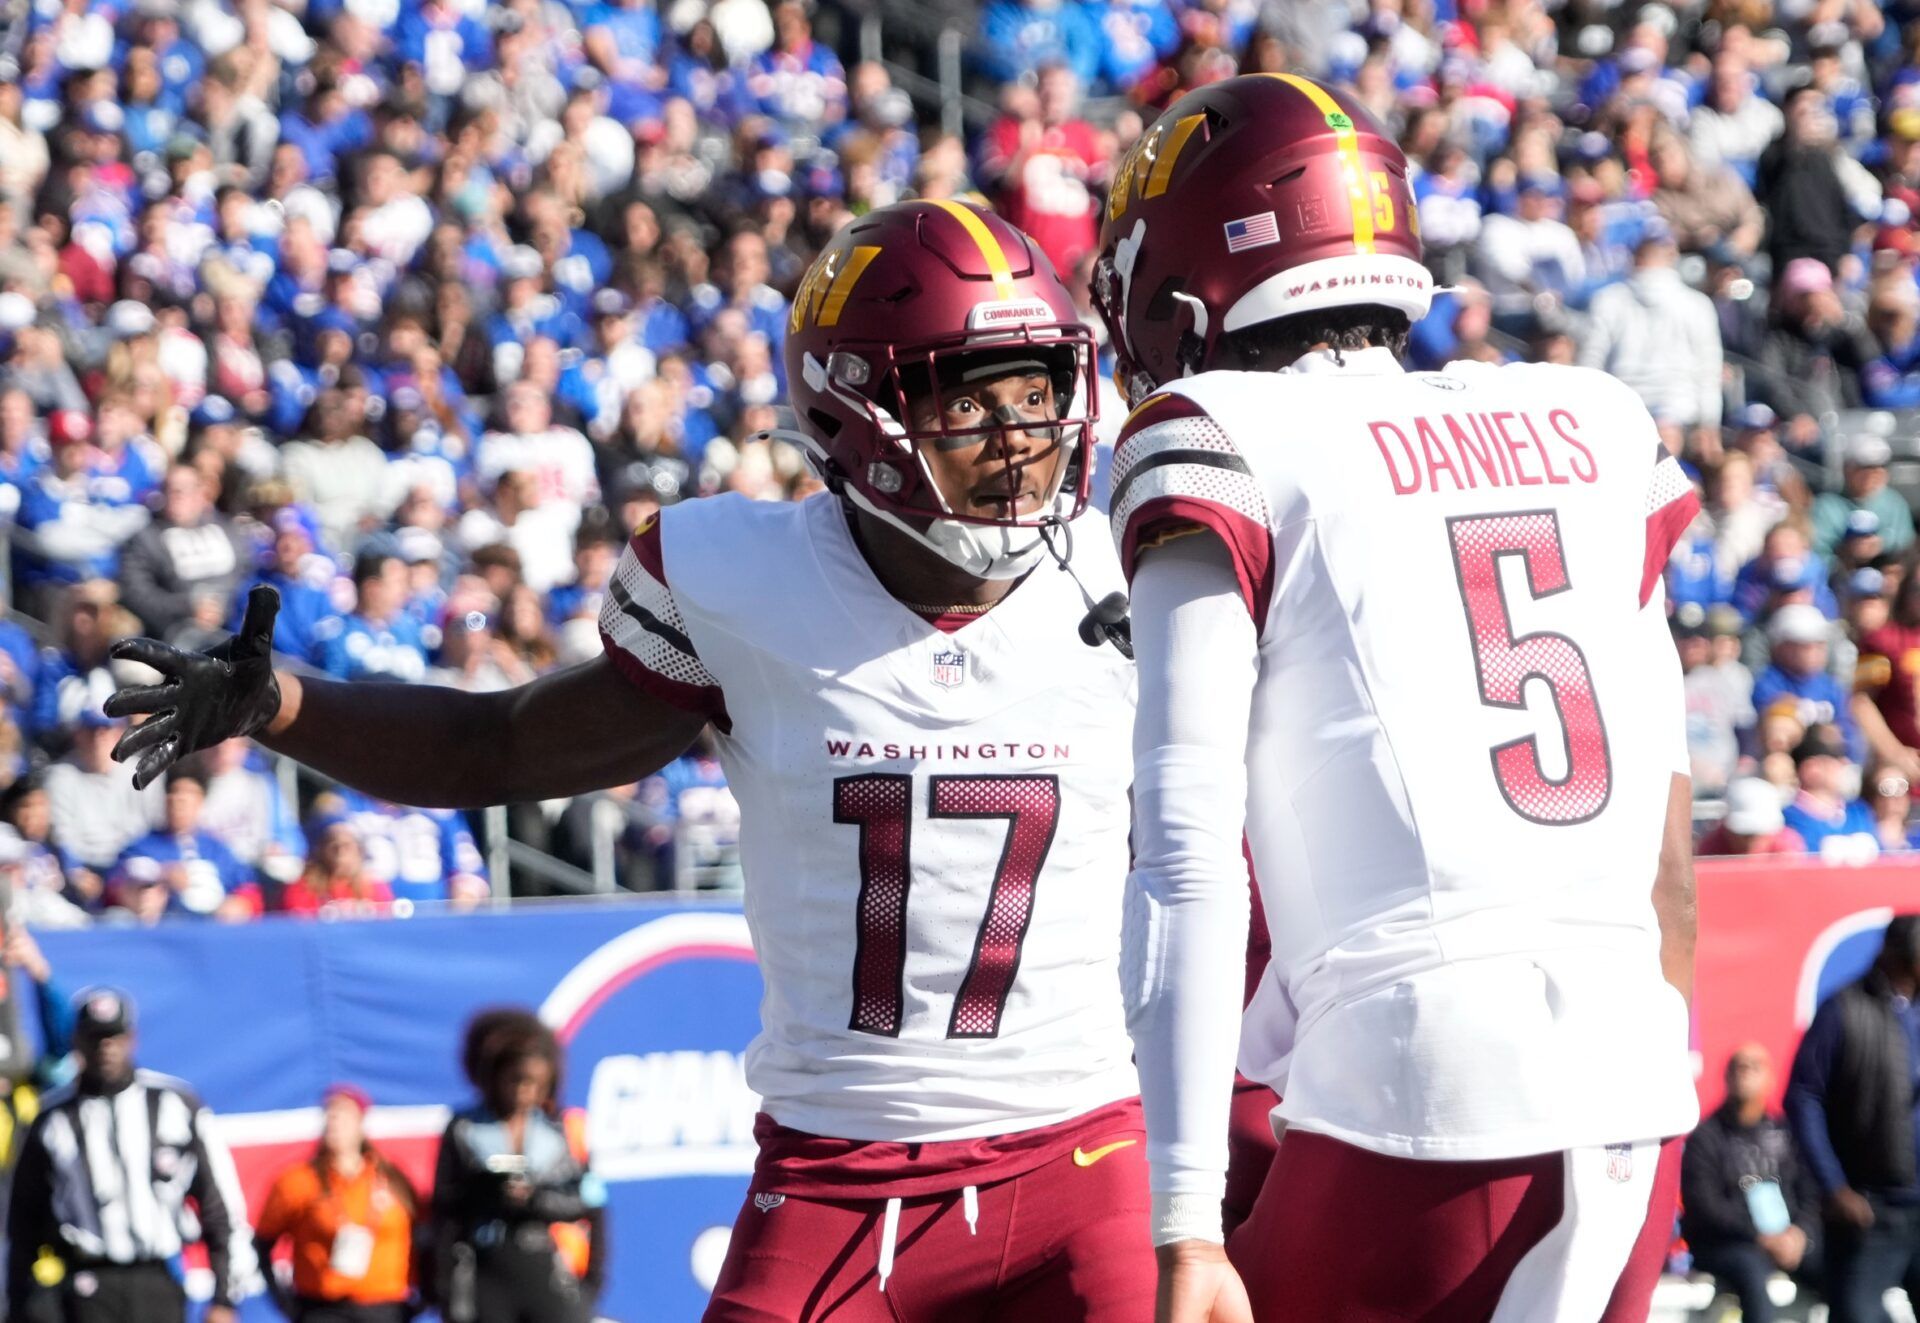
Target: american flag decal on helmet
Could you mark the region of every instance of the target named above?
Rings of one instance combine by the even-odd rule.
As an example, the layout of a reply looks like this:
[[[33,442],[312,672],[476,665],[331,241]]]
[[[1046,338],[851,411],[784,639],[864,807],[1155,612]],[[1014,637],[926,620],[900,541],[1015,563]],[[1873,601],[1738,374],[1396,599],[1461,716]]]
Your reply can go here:
[[[1227,222],[1224,228],[1228,253],[1236,253],[1247,249],[1275,244],[1281,241],[1274,212],[1267,212]]]

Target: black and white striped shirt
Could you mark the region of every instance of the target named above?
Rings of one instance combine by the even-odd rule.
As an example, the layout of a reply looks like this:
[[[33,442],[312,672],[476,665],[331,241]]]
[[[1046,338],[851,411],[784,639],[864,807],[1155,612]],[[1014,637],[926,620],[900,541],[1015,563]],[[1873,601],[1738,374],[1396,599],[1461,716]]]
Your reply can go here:
[[[125,1264],[174,1259],[188,1241],[203,1241],[210,1257],[216,1303],[230,1303],[255,1273],[243,1199],[230,1155],[211,1129],[211,1115],[184,1081],[139,1069],[125,1088],[109,1093],[77,1081],[48,1092],[22,1150],[10,1197],[7,1294],[11,1317],[20,1317],[33,1283],[32,1266],[44,1246],[69,1265]]]

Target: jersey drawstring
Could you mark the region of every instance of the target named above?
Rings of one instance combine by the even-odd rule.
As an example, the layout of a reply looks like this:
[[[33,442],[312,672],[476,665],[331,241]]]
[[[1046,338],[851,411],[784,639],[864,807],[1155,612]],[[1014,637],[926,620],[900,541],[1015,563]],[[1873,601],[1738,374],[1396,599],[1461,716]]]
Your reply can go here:
[[[896,1197],[888,1200],[884,1210],[877,1266],[878,1288],[884,1293],[894,1265],[902,1200]],[[969,1185],[962,1189],[962,1210],[971,1235],[976,1235],[979,1210],[977,1186]]]
[[[885,1208],[877,1269],[879,1290],[884,1293],[893,1268],[899,1220],[903,1200],[896,1197],[888,1200]]]

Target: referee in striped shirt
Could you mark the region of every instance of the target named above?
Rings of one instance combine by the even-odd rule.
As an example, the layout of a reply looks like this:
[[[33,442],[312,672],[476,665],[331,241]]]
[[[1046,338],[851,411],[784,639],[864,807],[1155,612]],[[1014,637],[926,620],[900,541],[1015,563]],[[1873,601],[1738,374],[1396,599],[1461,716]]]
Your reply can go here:
[[[37,1286],[57,1291],[63,1323],[185,1323],[180,1254],[185,1243],[198,1238],[207,1249],[215,1285],[206,1323],[234,1323],[237,1285],[252,1278],[254,1262],[232,1160],[209,1128],[210,1115],[183,1082],[133,1066],[133,1007],[123,993],[97,988],[80,996],[73,1039],[83,1067],[74,1082],[47,1093],[21,1152],[10,1195],[6,1294],[10,1319],[25,1319]]]

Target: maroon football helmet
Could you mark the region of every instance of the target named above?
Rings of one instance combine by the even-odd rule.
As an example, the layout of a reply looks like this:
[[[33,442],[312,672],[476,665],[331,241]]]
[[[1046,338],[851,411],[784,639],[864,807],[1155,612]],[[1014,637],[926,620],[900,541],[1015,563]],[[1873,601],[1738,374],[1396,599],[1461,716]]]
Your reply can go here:
[[[1084,509],[1090,486],[1095,393],[1095,343],[1046,257],[1026,235],[992,213],[958,202],[917,199],[876,210],[846,225],[827,245],[796,290],[785,345],[788,386],[803,446],[828,485],[980,578],[1022,574],[1042,553],[1039,529],[1053,519],[1071,519]],[[1066,448],[1059,484],[1035,512],[993,519],[957,515],[948,507],[923,458],[923,449],[975,445],[1009,426],[1004,419],[957,431],[937,420],[932,430],[914,427],[908,398],[932,395],[936,420],[943,418],[939,391],[989,372],[1023,368],[1051,377],[1058,416],[1045,429],[1057,448]]]
[[[1129,403],[1137,403],[1161,384],[1210,367],[1222,335],[1268,320],[1330,307],[1378,303],[1420,319],[1428,310],[1434,283],[1423,264],[1417,212],[1402,152],[1353,95],[1297,75],[1254,74],[1219,81],[1186,94],[1164,113],[1120,161],[1104,213],[1092,294],[1118,355],[1116,381]]]

